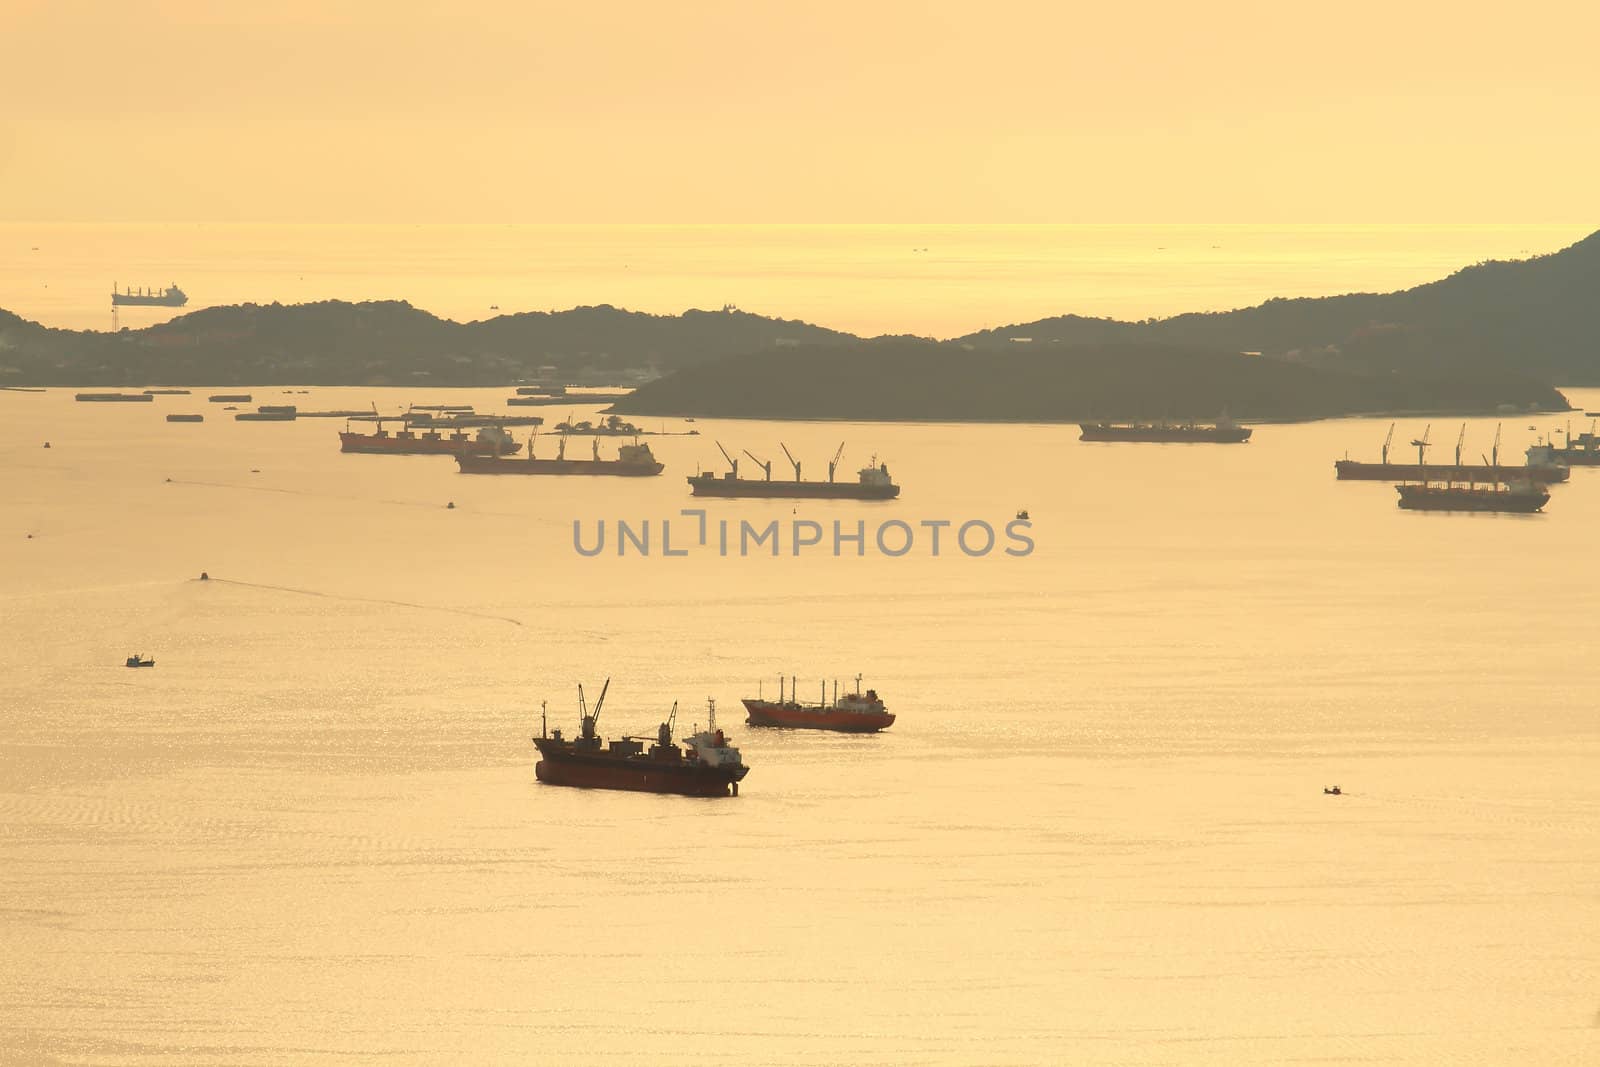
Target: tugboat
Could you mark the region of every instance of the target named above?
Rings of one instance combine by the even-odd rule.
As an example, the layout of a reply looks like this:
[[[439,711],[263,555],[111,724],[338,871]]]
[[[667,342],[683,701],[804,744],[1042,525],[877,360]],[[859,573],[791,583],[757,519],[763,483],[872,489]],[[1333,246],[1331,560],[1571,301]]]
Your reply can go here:
[[[861,691],[861,675],[856,676],[856,691],[840,698],[836,681],[832,704],[827,701],[826,683],[823,683],[821,701],[816,705],[806,705],[799,702],[792,683],[787,700],[784,695],[784,680],[780,677],[780,696],[776,702],[747,698],[742,701],[748,713],[747,725],[826,730],[857,733],[877,732],[893,724],[896,716],[888,711],[874,690]]]
[[[801,478],[801,465],[780,441],[780,445],[795,470],[794,480],[773,480],[771,474],[772,464],[745,450],[744,454],[764,469],[764,479],[740,479],[737,462],[718,441],[717,446],[729,464],[730,472],[719,476],[711,472],[703,472],[687,478],[693,496],[817,499],[851,499],[884,500],[897,498],[901,487],[894,484],[886,466],[874,457],[869,465],[859,470],[857,483],[835,482],[834,478],[844,447],[843,442],[828,466],[828,481],[806,481]]]
[[[652,476],[661,474],[664,467],[653,455],[648,445],[636,442],[619,446],[617,460],[604,460],[600,458],[598,438],[593,441],[592,459],[583,460],[565,458],[566,439],[563,435],[558,446],[558,456],[553,459],[537,459],[534,454],[534,441],[530,438],[527,458],[496,457],[468,454],[457,454],[456,459],[461,474],[586,475]]]
[[[1550,495],[1548,490],[1531,482],[1524,482],[1504,487],[1497,485],[1471,485],[1433,484],[1422,482],[1395,485],[1399,496],[1398,507],[1411,510],[1528,513],[1537,512],[1549,501]]]
[[[1101,422],[1080,424],[1080,440],[1098,442],[1210,443],[1248,443],[1253,429],[1239,426],[1224,414],[1212,425],[1189,423],[1113,423]]]
[[[413,431],[409,420],[401,418],[402,429],[393,435],[383,429],[384,419],[378,418],[375,433],[367,434],[352,432],[348,426],[340,433],[341,451],[346,453],[411,455],[426,454],[485,456],[500,456],[513,453],[521,449],[505,430],[497,426],[483,426],[473,438],[460,429],[446,436],[437,430],[427,430],[420,434]]]
[[[542,712],[541,735],[532,739],[542,757],[535,766],[536,779],[545,784],[709,797],[738,796],[738,784],[748,773],[737,748],[729,746],[722,731],[716,727],[714,702],[710,702],[708,728],[684,739],[682,749],[672,739],[678,704],[658,729],[654,742],[646,749],[647,738],[626,736],[603,744],[595,729],[610,684],[608,679],[592,712],[588,710],[579,685],[580,735],[574,739],[564,739],[559,728],[550,732]]]
[[[138,653],[130,656],[126,658],[125,666],[129,668],[152,667],[156,664],[153,658],[143,658]]]

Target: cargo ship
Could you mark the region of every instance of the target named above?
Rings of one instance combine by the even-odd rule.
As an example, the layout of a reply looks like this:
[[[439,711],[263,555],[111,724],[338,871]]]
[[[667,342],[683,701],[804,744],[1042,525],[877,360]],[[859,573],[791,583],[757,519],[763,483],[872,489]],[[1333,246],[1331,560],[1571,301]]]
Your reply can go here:
[[[557,458],[540,460],[534,456],[534,442],[530,440],[525,458],[496,457],[472,454],[458,454],[456,458],[460,473],[474,474],[658,476],[665,467],[654,458],[648,445],[637,442],[619,446],[617,460],[601,460],[597,441],[593,441],[593,458],[585,460],[565,458],[565,439],[559,442]]]
[[[532,739],[541,756],[535,768],[536,779],[545,784],[708,797],[738,796],[739,783],[749,773],[738,749],[729,745],[722,731],[716,727],[714,702],[710,703],[708,728],[684,739],[681,748],[672,738],[677,712],[676,702],[667,720],[659,725],[653,742],[646,749],[647,738],[627,736],[603,744],[596,728],[610,682],[608,678],[592,713],[587,707],[579,685],[580,734],[568,741],[558,729],[550,731],[542,712],[541,735]]]
[[[835,474],[844,447],[843,443],[829,464],[827,481],[804,481],[801,476],[801,463],[779,442],[795,471],[794,480],[774,480],[771,476],[771,463],[760,459],[745,449],[744,454],[764,469],[764,479],[740,478],[737,461],[718,441],[717,446],[731,467],[730,472],[720,475],[706,471],[687,478],[694,496],[813,499],[845,499],[886,500],[898,497],[901,487],[894,483],[885,464],[878,464],[876,457],[858,472],[858,482],[835,482]]]
[[[1530,482],[1517,483],[1509,486],[1489,485],[1441,485],[1425,483],[1402,483],[1395,487],[1399,495],[1398,507],[1409,510],[1536,513],[1549,501],[1548,489]]]
[[[826,682],[822,684],[821,701],[814,706],[799,702],[792,679],[787,700],[784,695],[784,680],[780,678],[780,696],[776,702],[758,698],[745,698],[742,702],[747,712],[747,725],[756,726],[814,729],[858,733],[877,732],[893,724],[896,716],[888,711],[874,690],[861,691],[861,676],[857,675],[855,692],[839,697],[837,681],[834,685],[834,700],[828,703]]]
[[[1595,434],[1593,427],[1587,432],[1582,432],[1575,437],[1571,434],[1570,429],[1565,432],[1565,444],[1561,447],[1552,446],[1556,459],[1570,466],[1600,466],[1600,435]]]
[[[154,398],[152,394],[144,393],[135,394],[114,392],[85,392],[75,394],[75,400],[79,402],[153,402]]]
[[[1223,415],[1215,424],[1179,423],[1114,423],[1104,422],[1080,423],[1080,440],[1095,442],[1207,443],[1246,443],[1252,437],[1252,429],[1239,426]]]
[[[521,449],[504,429],[493,426],[481,427],[474,438],[460,430],[445,435],[434,429],[417,434],[402,419],[403,429],[393,434],[383,429],[383,420],[377,420],[374,432],[369,434],[354,432],[347,427],[340,433],[341,451],[347,453],[411,455],[502,456],[514,453]]]
[[[170,423],[198,423],[204,421],[204,416],[200,414],[173,413],[166,415],[166,421]]]
[[[187,303],[188,296],[175,284],[162,291],[151,289],[141,289],[136,291],[131,288],[119,292],[114,284],[112,296],[112,306],[148,306],[181,307]]]
[[[1374,463],[1343,459],[1335,462],[1336,480],[1403,481],[1440,480],[1450,482],[1507,483],[1530,480],[1544,485],[1567,481],[1571,473],[1568,465],[1560,460],[1558,450],[1547,444],[1535,444],[1526,449],[1524,466],[1498,464],[1500,433],[1498,426],[1490,456],[1485,456],[1483,465],[1468,465],[1461,462],[1465,425],[1456,445],[1454,464],[1428,466],[1425,462],[1425,450],[1429,447],[1428,432],[1410,443],[1418,448],[1418,463],[1390,463],[1388,459],[1394,428],[1392,424],[1380,451],[1380,462]]]

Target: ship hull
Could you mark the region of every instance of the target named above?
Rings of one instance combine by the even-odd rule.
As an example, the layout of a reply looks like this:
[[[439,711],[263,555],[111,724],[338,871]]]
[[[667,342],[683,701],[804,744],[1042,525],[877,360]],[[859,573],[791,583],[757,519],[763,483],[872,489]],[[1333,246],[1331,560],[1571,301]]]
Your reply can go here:
[[[1417,485],[1400,485],[1396,487],[1399,494],[1398,507],[1409,510],[1514,513],[1533,513],[1539,511],[1549,499],[1549,492],[1542,490],[1532,493],[1499,491],[1453,487],[1428,487]]]
[[[1557,459],[1571,466],[1600,466],[1600,450],[1595,450],[1575,448],[1571,449],[1556,449],[1553,454]]]
[[[187,304],[187,296],[174,297],[164,296],[145,296],[114,293],[112,297],[112,306],[138,306],[181,307]]]
[[[660,463],[628,463],[612,460],[590,460],[499,458],[471,455],[457,455],[460,472],[465,474],[584,476],[652,476],[661,474],[665,466]]]
[[[1335,463],[1337,480],[1399,481],[1428,479],[1461,482],[1489,482],[1508,483],[1526,481],[1547,484],[1566,481],[1570,476],[1570,470],[1564,466],[1468,466],[1464,465],[1424,466],[1413,464],[1391,464],[1340,460]]]
[[[737,781],[742,775],[701,764],[685,762],[677,763],[636,758],[622,759],[544,752],[535,769],[536,778],[543,784],[583,788],[605,789],[704,797],[723,797],[737,794]]]
[[[787,705],[759,700],[744,699],[743,703],[747,711],[747,724],[753,726],[826,730],[838,732],[865,733],[877,732],[893,724],[896,715],[886,711],[857,712],[828,707]]]
[[[843,499],[885,500],[897,498],[901,489],[898,485],[875,486],[841,482],[811,482],[729,479],[712,476],[692,476],[687,479],[694,496],[736,498]]]
[[[1252,434],[1252,429],[1243,427],[1164,427],[1122,426],[1102,424],[1080,424],[1080,440],[1096,442],[1191,443],[1247,443]]]
[[[407,438],[358,434],[346,431],[340,433],[341,452],[363,454],[417,455],[492,456],[518,450],[520,446],[510,442],[499,445],[493,442],[473,439],[457,440],[444,437],[411,437]]]

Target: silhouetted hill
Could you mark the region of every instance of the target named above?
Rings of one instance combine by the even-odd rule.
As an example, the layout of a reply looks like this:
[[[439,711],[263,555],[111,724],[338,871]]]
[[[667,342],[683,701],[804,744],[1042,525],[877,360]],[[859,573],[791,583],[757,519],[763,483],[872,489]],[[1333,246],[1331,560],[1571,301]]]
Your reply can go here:
[[[1516,372],[1557,384],[1600,384],[1600,235],[1599,231],[1559,252],[1523,261],[1491,261],[1468,267],[1441,280],[1395,293],[1270,300],[1258,306],[1225,312],[1188,314],[1137,323],[1065,315],[973,334],[958,340],[980,347],[1002,347],[1026,336],[1036,345],[1120,342],[1196,346],[1255,352],[1314,364],[1371,370],[1402,369],[1434,374]]]
[[[147,328],[111,333],[49,329],[0,310],[0,385],[123,385],[366,384],[505,385],[537,375],[541,367],[554,366],[565,379],[618,380],[625,369],[655,367],[663,371],[738,352],[756,351],[783,343],[823,343],[854,338],[825,328],[735,311],[688,311],[678,316],[657,316],[602,306],[547,313],[523,313],[463,324],[441,319],[401,301],[354,303],[332,301],[297,305],[240,305],[202,309]]]
[[[1553,388],[1509,374],[1442,377],[1407,371],[1376,375],[1202,348],[1118,343],[1068,346],[1013,346],[1000,350],[975,351],[958,344],[895,340],[769,351],[697,365],[643,386],[613,406],[624,414],[810,419],[976,421],[1075,421],[1094,418],[1214,418],[1224,410],[1241,419],[1302,419],[1381,411],[1491,411],[1506,403],[1520,408],[1566,409],[1566,399]]]

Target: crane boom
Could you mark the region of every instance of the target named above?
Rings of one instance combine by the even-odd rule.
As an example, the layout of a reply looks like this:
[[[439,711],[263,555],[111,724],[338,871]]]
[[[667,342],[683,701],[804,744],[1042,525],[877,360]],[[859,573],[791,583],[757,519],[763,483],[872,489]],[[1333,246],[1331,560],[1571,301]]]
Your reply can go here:
[[[828,465],[830,483],[834,481],[835,472],[842,455],[846,443],[842,441],[833,458]]]
[[[798,482],[802,480],[801,473],[801,463],[794,458],[784,443],[780,441],[780,446],[794,468],[795,474],[795,481]]]
[[[1387,434],[1381,450],[1381,459],[1383,464],[1387,465],[1389,452],[1396,424],[1392,422]]]
[[[742,453],[747,456],[760,467],[763,469],[767,481],[771,481],[771,465],[770,461],[765,461],[751,453],[749,450],[745,449]]]
[[[1464,422],[1461,427],[1455,449],[1455,465],[1459,467],[1461,464],[1461,455],[1466,428],[1466,423]]]
[[[729,464],[732,471],[733,476],[737,478],[738,465],[738,461],[731,456],[719,441],[715,442]]]

